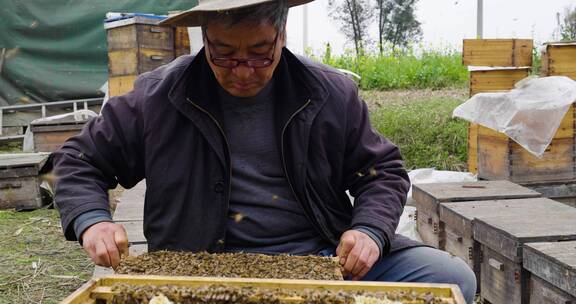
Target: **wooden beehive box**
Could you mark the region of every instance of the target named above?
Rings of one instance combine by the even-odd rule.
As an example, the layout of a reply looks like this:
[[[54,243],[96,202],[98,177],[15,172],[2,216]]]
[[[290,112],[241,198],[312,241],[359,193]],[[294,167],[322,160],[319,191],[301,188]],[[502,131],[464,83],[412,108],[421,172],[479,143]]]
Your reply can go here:
[[[444,224],[440,221],[439,214],[439,207],[440,203],[469,201],[528,198],[541,197],[540,193],[515,184],[508,181],[481,181],[477,182],[417,184],[413,185],[413,196],[417,209],[417,227],[421,237],[425,244],[444,250],[445,246]]]
[[[530,272],[530,304],[543,303],[576,303],[576,241],[568,242],[533,243],[525,244],[523,252],[523,262],[524,268]]]
[[[463,65],[477,68],[471,68],[469,88],[471,97],[478,93],[506,91],[512,89],[518,81],[528,76],[532,62],[533,41],[530,39],[465,39],[463,42]],[[483,127],[476,124],[470,124],[468,134],[468,169],[470,172],[477,173],[478,167],[478,159],[477,155],[478,143],[478,130]]]
[[[111,303],[113,295],[111,286],[120,283],[136,286],[148,285],[159,286],[167,285],[193,287],[205,286],[213,284],[218,284],[226,286],[289,290],[318,289],[316,290],[380,292],[397,292],[401,291],[423,293],[428,292],[443,299],[442,303],[465,304],[465,301],[457,285],[441,284],[374,282],[328,281],[261,279],[211,278],[189,277],[147,276],[113,275],[90,281],[60,303],[65,304]],[[305,303],[296,297],[291,297],[282,303]]]
[[[545,210],[538,209],[519,212],[511,209],[509,213],[499,210],[499,216],[482,217],[476,217],[473,222],[473,229],[474,239],[480,243],[482,252],[481,279],[481,298],[493,304],[506,303],[529,303],[530,292],[529,288],[530,274],[522,267],[523,257],[523,247],[524,243],[549,242],[554,242],[572,240],[576,240],[576,209],[542,197],[549,203]]]
[[[483,179],[492,180],[506,179],[521,184],[531,183],[561,181],[570,181],[576,179],[576,168],[574,147],[575,143],[575,134],[574,130],[576,110],[571,106],[561,123],[559,129],[541,159],[533,155],[502,133],[486,128],[478,128],[478,177]]]
[[[74,121],[72,122],[59,122],[37,123],[31,125],[31,130],[33,134],[34,152],[53,152],[59,149],[66,140],[80,133],[80,132],[87,121]]]
[[[541,59],[542,63],[541,72],[541,76],[566,76],[576,80],[576,42],[559,42],[557,43],[551,43],[545,44],[545,50]]]
[[[160,19],[156,18],[139,16],[134,17],[111,22],[104,24],[107,31],[109,79],[109,93],[111,97],[125,94],[132,90],[134,81],[138,75],[156,68],[172,61],[175,57],[175,38],[174,29],[170,27],[162,27],[157,25]]]
[[[479,68],[471,69],[470,72],[469,92],[471,97],[478,93],[498,92],[507,91],[514,88],[515,84],[529,75],[530,69],[529,67],[517,67],[513,68]],[[480,125],[471,123],[469,126],[468,135],[468,168],[470,172],[478,173],[478,137],[479,129],[488,129]]]
[[[533,39],[464,39],[463,44],[463,65],[468,66],[482,66],[517,67],[532,66]]]
[[[569,206],[576,207],[576,182],[570,182],[548,183],[538,183],[526,184],[525,186],[529,188],[542,194],[543,196],[565,204]]]
[[[39,176],[39,172],[47,160],[49,154],[41,153],[26,153],[22,154],[6,154],[0,155],[0,209],[10,209],[14,208],[18,210],[36,209],[43,206],[40,188],[41,181]]]
[[[473,237],[473,220],[476,218],[486,218],[492,216],[515,213],[519,215],[528,213],[533,214],[534,210],[547,211],[550,201],[546,199],[534,198],[528,198],[526,199],[499,200],[479,201],[472,201],[452,203],[444,203],[439,205],[439,216],[440,222],[444,223],[445,241],[445,246],[444,250],[463,259],[474,271],[477,278],[477,282],[480,282],[481,266],[482,258],[480,244]],[[477,284],[480,290],[481,285]]]

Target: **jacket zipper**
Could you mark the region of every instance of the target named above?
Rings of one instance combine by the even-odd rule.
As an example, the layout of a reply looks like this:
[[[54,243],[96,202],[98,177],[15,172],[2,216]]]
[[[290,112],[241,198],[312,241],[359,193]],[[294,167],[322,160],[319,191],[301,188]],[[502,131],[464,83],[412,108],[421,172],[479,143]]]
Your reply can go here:
[[[223,129],[216,119],[207,111],[198,105],[188,98],[186,98],[193,106],[211,118],[218,128],[222,135],[224,139],[226,145],[228,157],[228,161],[231,162],[230,146],[226,135]],[[225,201],[226,202],[225,209],[225,218],[228,216],[230,200],[231,189],[232,179],[231,181],[232,175],[232,167],[231,163],[227,166],[229,170],[228,189]],[[221,238],[222,243],[218,245],[224,246],[224,238]],[[223,221],[226,223],[226,220]]]
[[[309,98],[308,101],[295,112],[291,115],[286,123],[283,128],[281,136],[281,149],[282,161],[285,175],[290,188],[293,195],[296,200],[302,207],[305,215],[309,222],[313,224],[314,222],[311,217],[305,209],[303,204],[298,197],[295,191],[289,176],[287,168],[284,150],[284,140],[285,132],[292,119],[304,109],[312,102]],[[318,222],[321,231],[328,240],[330,240],[329,236],[326,232],[324,227]]]

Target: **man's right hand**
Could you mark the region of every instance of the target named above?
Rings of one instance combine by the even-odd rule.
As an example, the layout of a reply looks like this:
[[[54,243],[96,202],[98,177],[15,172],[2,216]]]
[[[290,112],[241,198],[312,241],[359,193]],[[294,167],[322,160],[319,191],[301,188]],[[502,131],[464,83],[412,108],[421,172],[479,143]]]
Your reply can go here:
[[[128,241],[126,231],[122,225],[109,222],[99,222],[86,229],[82,235],[83,247],[90,256],[92,260],[96,265],[116,268],[120,262],[121,255],[128,255]]]

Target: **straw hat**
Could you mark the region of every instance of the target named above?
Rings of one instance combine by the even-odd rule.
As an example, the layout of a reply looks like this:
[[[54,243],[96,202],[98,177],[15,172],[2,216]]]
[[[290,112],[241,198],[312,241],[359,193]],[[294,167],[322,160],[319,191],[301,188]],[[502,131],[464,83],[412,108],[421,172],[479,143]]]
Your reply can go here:
[[[193,8],[170,17],[160,22],[160,25],[165,26],[183,26],[192,27],[201,25],[201,15],[205,12],[224,11],[238,9],[265,3],[277,1],[275,0],[198,0],[199,4]],[[287,0],[287,5],[290,7],[301,5],[312,1],[314,0]]]

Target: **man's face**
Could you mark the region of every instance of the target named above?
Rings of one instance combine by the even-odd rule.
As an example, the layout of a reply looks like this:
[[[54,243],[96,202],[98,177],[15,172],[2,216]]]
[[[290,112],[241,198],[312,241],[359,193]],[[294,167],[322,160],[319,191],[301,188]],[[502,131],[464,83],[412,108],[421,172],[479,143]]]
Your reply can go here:
[[[254,96],[267,84],[279,62],[284,41],[284,35],[278,35],[277,31],[273,25],[266,22],[258,24],[240,24],[229,27],[219,24],[210,24],[206,26],[204,42],[206,49],[206,55],[210,66],[219,84],[230,94],[239,97],[249,97]],[[217,59],[237,59],[241,61],[236,67],[228,68],[217,65],[212,61],[223,62]],[[257,67],[266,59],[272,59],[271,64],[265,67]],[[243,62],[250,59],[251,63]]]

